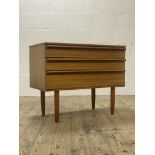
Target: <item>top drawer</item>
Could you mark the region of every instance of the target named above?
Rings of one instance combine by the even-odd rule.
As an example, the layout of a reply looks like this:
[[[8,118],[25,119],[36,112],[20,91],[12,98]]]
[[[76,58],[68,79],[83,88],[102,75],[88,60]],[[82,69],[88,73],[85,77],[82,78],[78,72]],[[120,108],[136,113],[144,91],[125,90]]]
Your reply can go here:
[[[69,49],[65,48],[52,48],[50,49],[46,49],[45,54],[46,57],[59,58],[78,58],[87,59],[91,58],[96,59],[100,58],[105,59],[125,59],[125,52],[124,50],[120,50],[119,48],[119,50],[103,49],[75,49],[67,48]]]

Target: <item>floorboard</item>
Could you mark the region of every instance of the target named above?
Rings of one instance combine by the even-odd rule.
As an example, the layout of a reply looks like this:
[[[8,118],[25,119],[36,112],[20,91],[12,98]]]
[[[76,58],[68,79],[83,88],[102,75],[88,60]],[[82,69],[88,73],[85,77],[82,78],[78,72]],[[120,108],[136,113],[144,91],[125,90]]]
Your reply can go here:
[[[91,109],[91,96],[70,96],[64,97],[63,95],[60,99],[60,119],[59,123],[54,123],[54,108],[53,97],[46,97],[46,115],[42,118],[41,113],[40,101],[39,97],[20,97],[20,134],[20,155],[134,155],[135,153],[135,121],[134,123],[135,117],[134,113],[135,111],[135,101],[134,96],[116,96],[116,107],[114,115],[110,115],[110,100],[109,96],[96,96],[96,109],[94,110]]]

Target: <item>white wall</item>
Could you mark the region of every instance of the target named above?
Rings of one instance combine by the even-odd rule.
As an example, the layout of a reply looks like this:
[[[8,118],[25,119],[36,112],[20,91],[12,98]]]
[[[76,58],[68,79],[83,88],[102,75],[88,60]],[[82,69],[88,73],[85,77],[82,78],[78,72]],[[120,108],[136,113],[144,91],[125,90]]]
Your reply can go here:
[[[20,59],[20,96],[28,96],[39,95],[39,91],[29,88],[29,45],[42,42],[64,42],[87,43],[112,44],[122,44],[127,45],[126,56],[126,88],[117,88],[117,94],[126,94],[130,95],[134,94],[134,52],[134,0],[20,0],[20,45],[19,49]],[[90,90],[77,90],[73,91],[63,91],[61,95],[85,95],[90,94]],[[109,89],[98,89],[96,94],[109,94]],[[48,92],[47,95],[51,95]]]

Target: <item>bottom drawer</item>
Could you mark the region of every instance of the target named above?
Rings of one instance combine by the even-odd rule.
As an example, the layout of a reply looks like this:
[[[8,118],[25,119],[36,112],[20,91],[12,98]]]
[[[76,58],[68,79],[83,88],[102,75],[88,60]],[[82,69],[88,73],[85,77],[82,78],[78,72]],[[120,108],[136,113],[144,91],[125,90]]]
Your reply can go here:
[[[120,87],[125,85],[125,72],[123,71],[118,72],[118,71],[116,72],[106,72],[88,73],[71,73],[55,74],[47,75],[46,78],[46,90],[57,90],[74,89],[90,88],[97,87],[95,88],[106,87],[110,87],[115,86]]]

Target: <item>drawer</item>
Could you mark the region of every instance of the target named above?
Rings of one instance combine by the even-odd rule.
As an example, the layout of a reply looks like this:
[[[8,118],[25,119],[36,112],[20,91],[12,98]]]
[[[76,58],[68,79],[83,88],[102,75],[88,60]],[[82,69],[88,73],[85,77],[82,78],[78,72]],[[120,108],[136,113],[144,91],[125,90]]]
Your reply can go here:
[[[53,73],[49,75],[46,75],[46,89],[49,90],[58,90],[73,89],[90,88],[97,87],[95,88],[105,87],[120,86],[120,87],[125,85],[125,72],[123,71],[119,72],[92,72],[88,73],[84,72],[82,73],[77,72],[73,73],[67,72],[69,73]]]
[[[106,71],[111,70],[109,71],[125,70],[125,61],[112,61],[96,60],[90,60],[92,61],[86,60],[75,60],[77,61],[73,60],[51,60],[46,62],[46,68],[47,72],[49,70],[55,71],[53,70],[59,70],[57,71],[62,70],[62,71],[65,70],[67,71],[72,70],[104,70]]]
[[[59,48],[55,48],[50,49],[46,49],[45,55],[46,57],[57,58],[78,58],[87,59],[91,58],[95,59],[96,58],[113,59],[125,59],[125,51],[123,50],[115,50],[99,49],[72,49],[68,48],[67,50],[67,48],[63,49]]]

